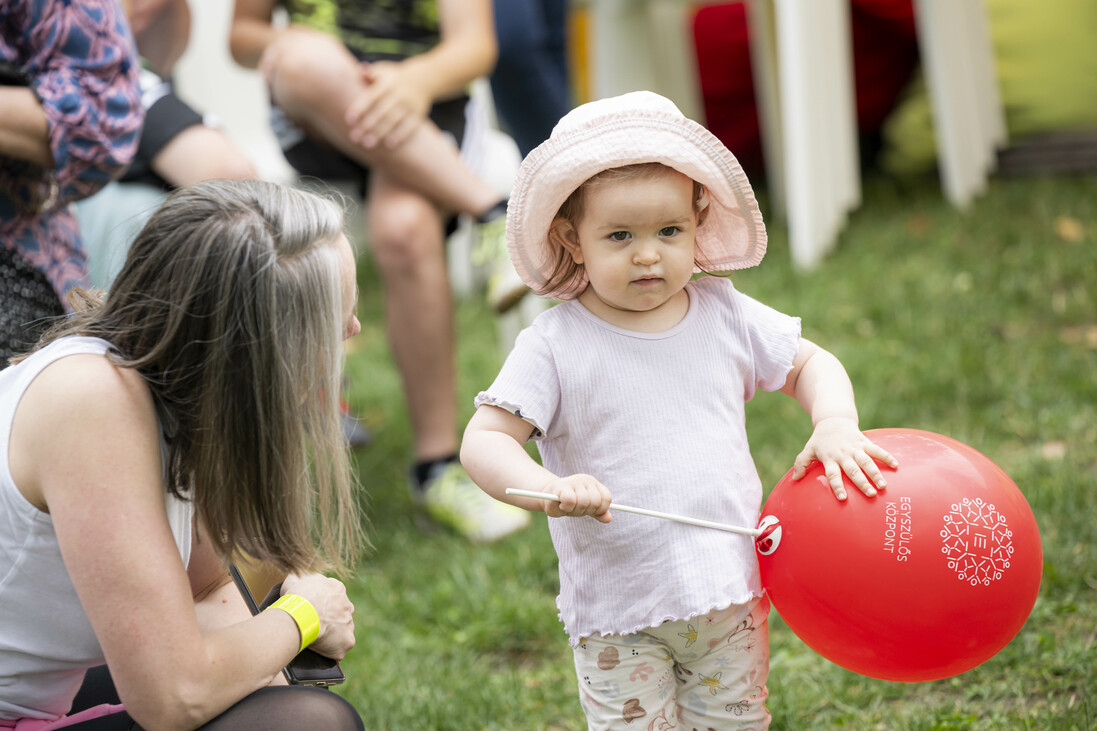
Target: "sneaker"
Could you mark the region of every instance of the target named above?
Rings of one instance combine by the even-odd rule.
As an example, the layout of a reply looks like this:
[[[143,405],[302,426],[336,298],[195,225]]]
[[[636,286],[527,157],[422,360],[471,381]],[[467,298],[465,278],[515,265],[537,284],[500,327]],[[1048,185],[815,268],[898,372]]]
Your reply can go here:
[[[498,314],[503,314],[518,304],[530,290],[515,271],[507,250],[505,235],[505,216],[501,215],[491,220],[477,224],[477,240],[472,253],[473,264],[490,268],[487,286],[487,298],[489,303]]]
[[[531,521],[529,513],[522,509],[494,499],[477,486],[457,460],[435,466],[420,488],[412,487],[413,498],[435,522],[448,526],[464,536],[473,543],[490,543],[527,527]]]

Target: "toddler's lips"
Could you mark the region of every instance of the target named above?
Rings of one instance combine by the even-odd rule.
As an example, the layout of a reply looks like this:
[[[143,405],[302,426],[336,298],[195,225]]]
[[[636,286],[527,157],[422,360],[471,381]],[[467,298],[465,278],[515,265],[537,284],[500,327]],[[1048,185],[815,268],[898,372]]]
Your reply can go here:
[[[633,280],[633,283],[642,286],[650,286],[663,281],[661,277],[654,275],[646,275]]]

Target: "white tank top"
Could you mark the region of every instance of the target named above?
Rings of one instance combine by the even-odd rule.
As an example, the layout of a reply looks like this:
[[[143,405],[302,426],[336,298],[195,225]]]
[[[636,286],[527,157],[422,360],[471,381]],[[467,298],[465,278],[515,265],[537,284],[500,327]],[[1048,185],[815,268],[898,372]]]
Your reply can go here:
[[[105,354],[111,345],[102,339],[74,336],[57,340],[20,363],[0,370],[0,719],[29,718],[55,718],[68,712],[87,668],[104,662],[102,651],[65,568],[50,516],[31,505],[16,488],[10,471],[8,447],[16,407],[34,378],[48,365],[71,354]],[[167,494],[167,515],[184,567],[190,561],[192,505]]]

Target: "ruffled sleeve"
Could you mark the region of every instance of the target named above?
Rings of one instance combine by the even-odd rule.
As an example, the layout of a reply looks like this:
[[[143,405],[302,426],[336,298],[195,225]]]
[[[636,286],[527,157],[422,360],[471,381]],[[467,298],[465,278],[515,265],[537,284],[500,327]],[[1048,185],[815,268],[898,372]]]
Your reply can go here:
[[[474,406],[491,405],[501,408],[528,422],[534,428],[530,438],[539,439],[551,431],[561,399],[560,382],[551,345],[536,326],[543,323],[535,321],[534,325],[520,333],[513,348],[493,384],[486,390],[478,394],[474,401]]]

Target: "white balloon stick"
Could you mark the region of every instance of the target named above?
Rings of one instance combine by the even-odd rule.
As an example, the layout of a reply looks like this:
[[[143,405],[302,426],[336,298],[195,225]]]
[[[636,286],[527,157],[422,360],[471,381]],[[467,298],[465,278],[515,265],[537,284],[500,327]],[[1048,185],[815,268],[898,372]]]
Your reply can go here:
[[[761,529],[747,528],[711,521],[640,508],[623,505],[616,503],[610,503],[610,509],[693,525],[721,530],[751,536],[758,536],[762,533]],[[559,497],[554,494],[507,488],[505,494],[555,501],[559,502]]]

